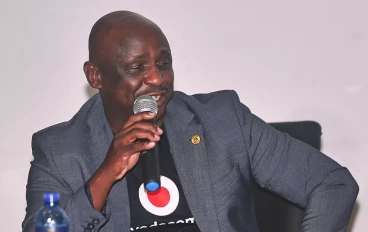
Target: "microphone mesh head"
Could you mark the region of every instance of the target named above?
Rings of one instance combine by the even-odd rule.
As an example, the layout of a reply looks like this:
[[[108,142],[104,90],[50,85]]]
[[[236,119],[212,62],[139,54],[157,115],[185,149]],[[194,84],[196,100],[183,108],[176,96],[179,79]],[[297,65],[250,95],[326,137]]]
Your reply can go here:
[[[158,109],[157,102],[150,96],[144,96],[144,95],[139,97],[134,101],[133,110],[134,114],[140,113],[143,112],[151,112],[155,114],[157,114]]]

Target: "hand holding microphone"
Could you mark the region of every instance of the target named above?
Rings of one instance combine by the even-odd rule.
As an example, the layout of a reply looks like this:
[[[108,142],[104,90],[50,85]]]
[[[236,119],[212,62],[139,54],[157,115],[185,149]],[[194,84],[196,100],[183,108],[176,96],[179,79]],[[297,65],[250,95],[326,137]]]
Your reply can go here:
[[[100,167],[103,171],[103,173],[108,173],[109,178],[113,182],[120,180],[126,173],[135,166],[139,159],[141,159],[143,174],[143,178],[145,185],[153,181],[157,181],[157,177],[158,171],[155,171],[156,163],[158,164],[158,160],[156,144],[160,139],[162,131],[154,122],[154,118],[157,112],[157,105],[151,96],[142,96],[137,98],[134,104],[134,114],[127,121],[121,130],[114,137],[104,161]],[[145,106],[147,98],[153,100],[148,104],[153,106],[156,104],[156,110],[151,106],[147,108]],[[160,186],[159,177],[158,177],[158,183]],[[154,179],[151,174],[155,174]],[[143,101],[138,99],[145,99]]]
[[[142,113],[138,113],[131,116],[124,125],[122,129],[114,136],[104,160],[96,172],[91,177],[88,181],[89,188],[93,201],[93,207],[97,210],[101,210],[105,203],[108,195],[115,182],[119,180],[131,169],[135,166],[139,159],[141,152],[154,148],[156,143],[160,140],[160,135],[162,134],[162,130],[154,124],[144,121],[146,120],[150,120],[155,117],[155,113],[144,112]],[[145,139],[145,142],[135,142],[140,139]]]
[[[102,209],[109,193],[114,183],[122,178],[129,170],[133,168],[141,157],[142,170],[144,185],[147,191],[156,191],[160,186],[160,179],[158,163],[158,157],[156,143],[160,140],[160,136],[163,132],[154,122],[154,118],[157,112],[157,103],[152,97],[142,96],[135,101],[134,108],[134,113],[127,121],[119,132],[115,134],[104,160],[96,172],[91,177],[88,181],[89,188],[93,201],[93,207],[98,210]],[[149,107],[145,107],[146,104],[153,106],[156,104],[156,109]],[[146,100],[151,98],[151,100]]]

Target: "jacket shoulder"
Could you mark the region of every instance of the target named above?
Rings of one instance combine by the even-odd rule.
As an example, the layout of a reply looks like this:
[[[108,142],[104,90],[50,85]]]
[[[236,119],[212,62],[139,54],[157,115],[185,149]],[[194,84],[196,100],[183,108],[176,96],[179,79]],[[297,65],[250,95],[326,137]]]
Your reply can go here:
[[[66,140],[69,138],[73,139],[77,135],[83,133],[85,130],[86,125],[86,121],[94,107],[100,100],[98,94],[96,94],[87,101],[83,105],[79,110],[70,120],[62,122],[49,126],[38,131],[33,134],[32,140],[37,140],[41,138],[49,140],[55,137],[62,140]],[[69,136],[73,134],[75,136]]]
[[[239,97],[236,91],[232,90],[220,90],[218,91],[211,92],[205,93],[199,93],[191,95],[188,95],[184,93],[179,91],[175,91],[174,93],[174,97],[191,105],[215,105],[218,107],[224,104],[231,104],[235,102],[240,102]]]

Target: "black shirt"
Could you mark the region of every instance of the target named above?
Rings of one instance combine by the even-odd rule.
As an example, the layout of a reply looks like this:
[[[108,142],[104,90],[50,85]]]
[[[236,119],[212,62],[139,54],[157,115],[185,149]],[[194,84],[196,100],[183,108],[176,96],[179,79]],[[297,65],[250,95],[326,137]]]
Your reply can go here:
[[[127,180],[130,206],[131,222],[131,231],[146,231],[144,232],[165,231],[196,232],[199,230],[195,222],[184,195],[172,156],[170,152],[170,147],[165,132],[161,136],[161,138],[157,145],[158,147],[161,182],[161,188],[153,193],[147,193],[144,189],[141,171],[141,166],[139,162],[137,164],[132,170],[128,172],[126,176]]]

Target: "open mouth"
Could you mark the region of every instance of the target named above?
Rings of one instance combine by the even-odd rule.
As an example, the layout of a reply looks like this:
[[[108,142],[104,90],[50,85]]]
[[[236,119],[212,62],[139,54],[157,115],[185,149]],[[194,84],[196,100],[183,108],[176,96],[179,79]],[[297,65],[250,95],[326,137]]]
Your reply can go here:
[[[152,95],[151,97],[156,101],[158,101],[161,97],[161,95]]]
[[[172,90],[169,88],[162,88],[160,89],[151,89],[154,91],[148,91],[142,94],[137,95],[140,96],[148,96],[152,97],[153,100],[156,101],[158,107],[164,106],[168,101],[171,95]]]
[[[146,95],[152,97],[157,103],[159,106],[164,102],[165,96],[168,92],[166,91],[164,91],[160,92],[152,92]]]

